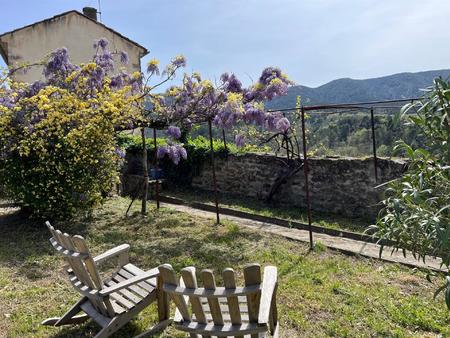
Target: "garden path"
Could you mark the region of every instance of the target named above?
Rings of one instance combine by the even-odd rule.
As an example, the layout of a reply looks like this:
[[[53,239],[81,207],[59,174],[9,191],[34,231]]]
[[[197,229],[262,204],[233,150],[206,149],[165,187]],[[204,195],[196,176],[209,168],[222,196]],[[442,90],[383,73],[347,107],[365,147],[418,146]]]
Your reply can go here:
[[[319,242],[329,248],[351,255],[359,255],[371,258],[379,259],[380,245],[372,243],[318,233],[314,233],[314,241]],[[309,242],[309,232],[304,230],[289,228],[269,223],[228,215],[221,214],[220,218],[235,222],[240,225],[248,228],[260,230],[279,235],[294,240],[305,242]],[[445,271],[441,266],[441,258],[427,257],[425,262],[416,260],[410,252],[406,252],[406,258],[401,251],[395,251],[391,254],[392,248],[385,247],[383,251],[381,259],[385,261],[403,264],[415,268],[424,268],[439,271]],[[196,209],[189,206],[165,203],[161,205],[177,210],[202,217],[215,219],[216,214],[213,212]]]

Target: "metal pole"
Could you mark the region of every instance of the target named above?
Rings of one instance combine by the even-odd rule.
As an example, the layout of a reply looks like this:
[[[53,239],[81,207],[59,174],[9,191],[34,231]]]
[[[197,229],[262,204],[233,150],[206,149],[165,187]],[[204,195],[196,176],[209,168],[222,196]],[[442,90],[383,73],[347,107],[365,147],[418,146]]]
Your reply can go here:
[[[305,182],[305,188],[307,203],[308,220],[309,230],[310,249],[312,250],[314,246],[313,240],[312,225],[311,202],[308,177],[309,171],[307,152],[306,136],[305,123],[305,114],[303,106],[301,108],[301,115],[302,133],[303,147],[304,165],[303,163]]]
[[[220,224],[219,208],[218,199],[217,182],[216,178],[215,163],[212,133],[212,123],[210,118],[208,121],[209,133],[210,143],[211,163],[212,170],[213,176],[213,180],[215,196],[216,217],[217,224]]]
[[[143,187],[143,194],[142,199],[141,214],[145,216],[147,209],[148,185],[149,180],[148,177],[147,155],[147,151],[145,133],[145,127],[141,128],[142,149],[142,153],[143,175],[143,180],[144,178]]]
[[[153,128],[153,132],[154,150],[154,163],[155,175],[157,175],[158,168],[157,153],[157,137],[156,128]],[[156,201],[157,209],[161,208],[160,207],[159,192],[159,180],[156,176],[155,185]]]
[[[376,151],[376,142],[375,127],[374,114],[374,110],[372,107],[370,111],[371,115],[371,124],[372,134],[373,148],[374,168],[375,176],[375,180],[378,181],[378,169],[377,171],[378,165],[378,161]]]

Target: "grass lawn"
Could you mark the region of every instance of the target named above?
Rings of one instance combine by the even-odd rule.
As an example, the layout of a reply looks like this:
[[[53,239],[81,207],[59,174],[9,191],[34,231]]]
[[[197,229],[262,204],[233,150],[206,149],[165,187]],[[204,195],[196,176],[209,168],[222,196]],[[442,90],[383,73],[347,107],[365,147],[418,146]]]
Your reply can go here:
[[[167,209],[156,212],[151,206],[148,218],[141,218],[136,204],[127,218],[124,214],[129,200],[115,197],[96,211],[91,219],[56,224],[61,230],[85,236],[94,255],[124,242],[131,244],[131,262],[146,269],[168,262],[177,270],[194,264],[198,269],[211,268],[218,272],[227,267],[233,267],[239,274],[246,263],[257,262],[263,265],[275,264],[279,270],[278,302],[282,337],[313,337],[424,336],[429,337],[450,336],[450,315],[441,296],[433,301],[433,293],[442,279],[436,278],[434,283],[427,282],[422,272],[374,260],[343,255],[319,246],[315,252],[308,252],[306,245],[269,234],[243,229],[230,222],[218,227],[212,226],[212,221]],[[43,224],[23,220],[19,212],[0,212],[0,337],[92,337],[99,329],[92,323],[62,328],[44,327],[39,324],[44,318],[61,315],[78,297],[62,271],[63,259],[53,251],[48,241],[49,234]],[[155,305],[152,305],[114,337],[132,337],[156,321]],[[159,337],[185,337],[170,328]]]
[[[220,206],[264,216],[279,218],[299,222],[308,223],[307,210],[301,208],[275,204],[269,204],[255,198],[232,195],[221,193],[219,197]],[[313,211],[312,216],[313,224],[333,229],[345,230],[362,233],[371,223],[370,220],[366,220],[361,218],[350,218],[330,213]],[[188,202],[199,202],[214,205],[214,194],[202,190],[175,188],[170,187],[162,191],[163,195],[180,198]]]

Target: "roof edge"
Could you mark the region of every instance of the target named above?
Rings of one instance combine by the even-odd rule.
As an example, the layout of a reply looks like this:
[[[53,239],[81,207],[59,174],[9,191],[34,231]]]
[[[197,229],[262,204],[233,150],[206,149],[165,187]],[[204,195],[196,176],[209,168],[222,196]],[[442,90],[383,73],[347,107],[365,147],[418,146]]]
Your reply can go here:
[[[7,66],[9,66],[8,54],[4,47],[3,46],[2,41],[0,41],[0,55],[4,61]]]
[[[49,18],[41,20],[31,24],[3,33],[0,36],[0,38],[6,35],[15,33],[16,32],[33,26],[39,24],[56,19],[63,16],[73,13],[81,16],[86,19],[91,21],[99,25],[115,34],[133,44],[138,47],[142,49],[142,53],[141,58],[150,52],[143,46],[118,32],[102,23],[92,19],[88,17],[82,13],[76,10],[71,10],[53,16]],[[0,52],[2,50],[0,46]]]

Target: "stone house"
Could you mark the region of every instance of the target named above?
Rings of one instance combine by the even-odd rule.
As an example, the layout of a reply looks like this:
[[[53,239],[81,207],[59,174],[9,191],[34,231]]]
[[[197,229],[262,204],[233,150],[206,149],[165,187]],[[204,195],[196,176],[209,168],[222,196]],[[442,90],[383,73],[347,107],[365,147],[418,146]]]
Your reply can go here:
[[[81,13],[75,10],[69,11],[55,16],[0,35],[0,54],[7,65],[13,67],[27,63],[28,64],[40,61],[56,48],[67,47],[72,62],[76,64],[87,62],[91,60],[95,52],[93,45],[94,41],[105,37],[109,42],[109,50],[114,51],[124,51],[128,53],[129,63],[116,68],[125,67],[126,72],[130,73],[141,70],[141,58],[148,54],[148,50],[144,47],[103,24],[97,21],[97,14],[96,9],[87,7]],[[19,71],[14,74],[15,80],[30,83],[43,78],[41,67],[33,67],[25,71]]]

